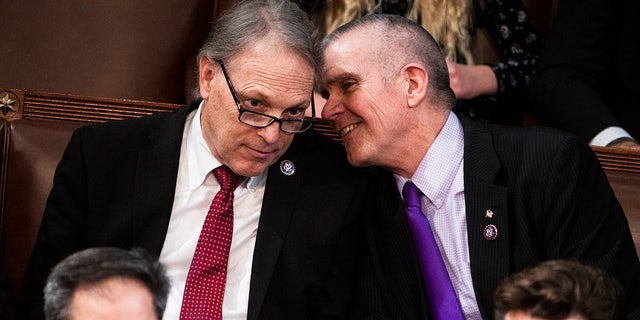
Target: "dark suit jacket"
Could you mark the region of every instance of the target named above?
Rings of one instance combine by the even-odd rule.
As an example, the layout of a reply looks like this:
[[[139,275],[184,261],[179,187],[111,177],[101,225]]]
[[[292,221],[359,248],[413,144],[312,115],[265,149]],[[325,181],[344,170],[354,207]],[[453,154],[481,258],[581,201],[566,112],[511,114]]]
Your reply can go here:
[[[533,113],[544,123],[576,134],[586,141],[590,141],[597,133],[610,126],[621,126],[636,139],[640,139],[640,83],[638,79],[640,72],[640,22],[637,15],[640,10],[640,0],[562,0],[549,37],[545,40],[546,46],[539,65],[539,70],[530,87],[530,94]]]
[[[172,209],[185,116],[198,105],[171,113],[158,114],[149,117],[84,127],[74,133],[58,166],[42,223],[26,276],[22,300],[22,312],[36,312],[35,318],[41,318],[42,290],[47,275],[51,267],[66,256],[83,248],[99,246],[142,247],[158,258],[163,245]],[[248,311],[248,319],[300,319],[343,315],[351,296],[356,245],[362,226],[360,219],[366,188],[366,170],[354,169],[348,165],[343,147],[315,132],[296,134],[292,144],[282,158],[290,160],[295,164],[295,174],[285,176],[279,168],[280,160],[270,167],[259,224],[253,262]]]
[[[514,272],[543,260],[563,258],[576,260],[603,268],[619,280],[628,295],[629,310],[637,318],[640,314],[640,266],[625,216],[610,187],[596,157],[590,149],[575,137],[550,129],[529,129],[500,127],[483,124],[462,118],[465,139],[464,178],[467,226],[472,278],[477,301],[484,319],[493,319],[492,296],[501,279]],[[368,250],[362,253],[354,319],[429,319],[416,257],[403,203],[390,172],[377,169],[376,200],[365,216]],[[483,228],[490,223],[498,228],[498,237],[492,241],[484,239]],[[487,208],[495,212],[491,219],[485,217]]]

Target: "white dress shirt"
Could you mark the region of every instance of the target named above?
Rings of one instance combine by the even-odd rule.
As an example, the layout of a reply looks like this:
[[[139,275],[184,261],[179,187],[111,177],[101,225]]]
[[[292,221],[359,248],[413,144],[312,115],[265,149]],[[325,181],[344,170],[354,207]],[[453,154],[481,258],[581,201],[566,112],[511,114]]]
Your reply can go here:
[[[608,127],[603,130],[596,135],[589,143],[589,145],[600,146],[606,146],[610,143],[619,138],[628,138],[633,139],[627,131],[620,127],[612,126],[613,127]]]
[[[159,260],[165,266],[171,285],[164,319],[178,319],[179,317],[186,280],[201,230],[211,202],[220,187],[211,171],[222,164],[211,153],[203,137],[199,120],[201,106],[190,113],[186,120],[182,141],[174,201],[167,233]],[[262,175],[250,178],[241,183],[234,193],[234,214],[233,235],[228,263],[226,286],[223,304],[223,319],[246,319],[247,313],[252,262],[259,219],[267,175],[266,170]]]
[[[418,167],[411,180],[424,194],[421,198],[421,207],[428,219],[460,303],[467,320],[482,319],[475,296],[471,275],[469,250],[467,232],[466,211],[464,191],[464,136],[463,129],[458,118],[452,112],[442,130],[437,137]],[[396,174],[396,182],[400,194],[407,179]]]

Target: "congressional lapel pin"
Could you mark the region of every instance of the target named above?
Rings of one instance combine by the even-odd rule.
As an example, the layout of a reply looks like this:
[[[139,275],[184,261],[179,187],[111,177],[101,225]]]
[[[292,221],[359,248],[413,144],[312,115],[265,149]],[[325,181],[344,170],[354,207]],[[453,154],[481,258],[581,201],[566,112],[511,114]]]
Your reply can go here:
[[[283,160],[280,164],[280,169],[282,173],[288,176],[290,176],[294,174],[295,172],[295,166],[293,162],[289,160]]]
[[[492,210],[491,209],[487,209],[485,213],[485,218],[492,219],[494,214]]]
[[[492,241],[496,239],[498,235],[498,231],[495,225],[491,224],[490,224],[486,226],[485,227],[483,231],[484,238],[489,241]]]

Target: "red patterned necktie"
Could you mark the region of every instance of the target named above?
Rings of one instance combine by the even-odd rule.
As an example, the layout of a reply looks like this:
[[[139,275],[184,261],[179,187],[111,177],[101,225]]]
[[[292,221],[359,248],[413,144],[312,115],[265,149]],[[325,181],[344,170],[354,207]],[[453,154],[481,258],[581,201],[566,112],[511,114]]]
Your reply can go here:
[[[213,174],[220,184],[221,188],[212,201],[201,232],[187,278],[181,310],[180,319],[222,319],[222,306],[226,283],[227,265],[233,230],[233,207],[234,191],[240,183],[245,178],[234,173],[226,166],[220,166],[213,170]]]

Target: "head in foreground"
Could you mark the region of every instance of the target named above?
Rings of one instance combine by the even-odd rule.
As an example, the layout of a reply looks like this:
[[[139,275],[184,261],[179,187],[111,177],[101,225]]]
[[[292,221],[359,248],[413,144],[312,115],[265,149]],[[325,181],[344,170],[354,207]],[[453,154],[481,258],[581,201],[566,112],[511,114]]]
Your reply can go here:
[[[170,283],[161,264],[140,249],[127,250],[107,247],[86,249],[71,255],[63,260],[54,268],[49,276],[44,291],[46,320],[99,319],[161,319],[165,309]]]
[[[624,319],[624,292],[618,282],[603,270],[574,261],[564,260],[553,260],[544,262],[514,274],[504,280],[497,289],[494,297],[495,305],[495,315],[497,320],[613,320]]]

